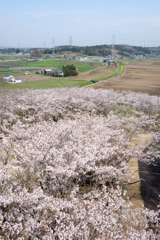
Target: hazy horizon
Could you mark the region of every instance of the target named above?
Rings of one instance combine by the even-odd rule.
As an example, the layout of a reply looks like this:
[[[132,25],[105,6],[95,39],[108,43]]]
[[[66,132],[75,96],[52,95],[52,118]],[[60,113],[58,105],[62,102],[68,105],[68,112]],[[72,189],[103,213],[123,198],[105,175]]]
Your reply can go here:
[[[71,43],[74,46],[88,46],[106,44],[112,44],[114,34],[114,44],[125,44],[133,46],[153,47],[160,46],[160,31],[158,31],[160,26],[160,13],[159,15],[160,3],[158,0],[148,1],[137,1],[137,0],[129,2],[125,0],[119,1],[115,0],[114,2],[104,0],[98,1],[92,0],[78,2],[70,0],[66,1],[63,0],[58,2],[49,0],[44,3],[42,0],[28,1],[23,3],[19,0],[13,1],[9,0],[1,3],[0,16],[0,26],[1,32],[0,47],[31,48],[39,47],[40,48],[44,47],[49,48],[54,46],[67,45]]]

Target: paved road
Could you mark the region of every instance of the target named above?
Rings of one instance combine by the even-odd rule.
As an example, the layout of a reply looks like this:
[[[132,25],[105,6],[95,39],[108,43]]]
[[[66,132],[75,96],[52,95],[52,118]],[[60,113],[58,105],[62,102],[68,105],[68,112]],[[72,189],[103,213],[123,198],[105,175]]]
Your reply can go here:
[[[145,179],[145,181],[141,181],[141,194],[144,202],[144,206],[152,210],[157,210],[157,205],[160,204],[160,160],[159,158],[155,160],[158,162],[157,165],[152,171]],[[149,165],[145,163],[139,161],[139,174],[140,178],[142,178],[151,170],[154,165],[152,164]],[[160,143],[159,142],[156,146],[159,150],[160,148]],[[147,150],[148,149],[144,150],[147,151]]]

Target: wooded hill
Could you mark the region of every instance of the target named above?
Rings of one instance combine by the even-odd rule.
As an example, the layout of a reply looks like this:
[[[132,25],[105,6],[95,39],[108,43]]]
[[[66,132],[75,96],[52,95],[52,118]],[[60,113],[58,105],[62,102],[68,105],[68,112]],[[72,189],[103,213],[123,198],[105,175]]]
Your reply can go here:
[[[91,56],[106,56],[111,54],[111,51],[112,45],[97,45],[95,46],[86,46],[82,47],[76,46],[60,46],[56,47],[55,52],[56,53],[60,54],[61,53],[69,52],[85,54]],[[115,45],[114,48],[116,50],[116,54],[123,55],[121,56],[138,55],[143,55],[145,56],[147,54],[159,55],[160,53],[160,47],[144,47],[138,46],[120,45]]]
[[[53,48],[42,48],[24,49],[8,48],[0,49],[0,53],[3,54],[9,54],[22,52],[25,53],[31,53],[31,55],[38,54],[51,54],[54,52],[58,54],[62,54],[71,53],[69,52],[75,53],[75,55],[79,53],[80,55],[82,54],[90,56],[103,56],[103,57],[107,56],[111,54],[112,45],[107,45],[103,44],[105,45],[85,46],[81,46],[83,47],[77,46],[68,46],[70,45],[57,46]],[[160,55],[160,46],[158,47],[149,47],[135,46],[131,46],[123,44],[121,45],[114,45],[115,53],[119,55],[125,56],[136,55],[146,55],[155,56]]]

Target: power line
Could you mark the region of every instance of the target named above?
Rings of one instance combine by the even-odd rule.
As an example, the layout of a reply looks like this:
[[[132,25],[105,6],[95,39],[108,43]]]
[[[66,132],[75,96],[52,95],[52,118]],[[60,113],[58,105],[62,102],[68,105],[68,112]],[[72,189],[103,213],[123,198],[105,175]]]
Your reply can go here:
[[[78,42],[82,42],[95,41],[93,42],[98,41],[103,41],[110,40],[111,42],[111,38],[95,39],[91,38],[93,39],[85,39],[81,40],[74,38],[75,41],[79,40],[78,41]]]
[[[73,45],[81,44],[88,45],[88,44],[103,45],[111,45],[111,38],[107,38],[95,39],[91,38],[93,39],[84,39],[80,40],[76,38],[74,38],[74,40],[75,44]],[[108,44],[105,43],[108,41]]]
[[[129,41],[138,42],[136,41],[140,42],[143,42],[144,44],[144,40],[137,40],[125,39],[121,38],[116,38],[116,39],[125,41]],[[147,41],[145,38],[145,42],[160,42],[160,41]]]

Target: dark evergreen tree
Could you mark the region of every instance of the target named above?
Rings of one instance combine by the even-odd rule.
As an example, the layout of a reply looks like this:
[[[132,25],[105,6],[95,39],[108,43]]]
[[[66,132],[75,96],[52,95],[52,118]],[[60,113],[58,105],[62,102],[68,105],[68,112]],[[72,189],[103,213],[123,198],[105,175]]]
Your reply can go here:
[[[64,66],[62,67],[64,74],[64,76],[74,76],[78,75],[78,72],[75,66],[73,64],[71,65]]]

